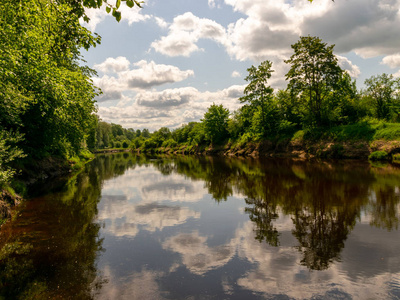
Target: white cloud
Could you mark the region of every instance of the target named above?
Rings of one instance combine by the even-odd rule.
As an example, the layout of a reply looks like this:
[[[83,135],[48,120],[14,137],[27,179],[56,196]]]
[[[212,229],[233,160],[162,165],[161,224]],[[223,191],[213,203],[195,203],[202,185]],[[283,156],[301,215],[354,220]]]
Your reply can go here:
[[[125,86],[121,85],[121,81],[114,77],[111,77],[107,75],[103,75],[105,76],[92,78],[94,84],[101,89],[102,93],[102,95],[98,96],[96,100],[99,102],[107,101],[112,100],[122,100],[123,96],[122,92]]]
[[[115,76],[105,75],[99,78],[93,78],[94,83],[102,89],[105,95],[98,99],[100,102],[103,99],[111,100],[110,99],[118,100],[122,98],[122,92],[130,90],[143,90],[169,83],[180,82],[191,76],[195,76],[193,70],[181,70],[177,67],[172,65],[157,64],[153,61],[147,62],[149,61],[142,60],[133,64],[134,68],[130,69],[130,63],[126,57],[118,57],[116,58],[107,58],[103,63],[93,66],[97,69],[105,73],[115,73]]]
[[[155,17],[154,20],[155,18],[156,23],[160,28],[164,29],[168,27],[168,23],[163,19],[159,17]]]
[[[152,87],[161,85],[167,83],[179,82],[189,77],[194,75],[193,70],[187,70],[183,71],[176,67],[171,65],[157,64],[153,61],[149,62],[143,60],[134,64],[137,68],[127,72],[123,72],[120,77],[124,78],[127,82],[127,83],[130,88],[147,89]]]
[[[182,233],[167,239],[162,245],[164,249],[179,253],[182,257],[182,262],[193,274],[202,275],[211,270],[223,266],[232,259],[236,252],[235,245],[221,245],[213,247],[209,247],[207,244],[207,237],[201,236],[197,231],[192,233]]]
[[[104,73],[116,73],[129,70],[130,63],[128,59],[125,57],[120,56],[116,58],[109,57],[102,63],[93,65],[96,70],[99,70]]]
[[[128,278],[121,279],[117,271],[113,269],[116,266],[106,264],[99,272],[103,277],[108,279],[101,286],[101,292],[96,295],[96,299],[103,300],[113,299],[126,300],[151,299],[165,299],[165,296],[169,294],[163,291],[159,285],[160,278],[162,278],[166,275],[162,272],[159,272],[143,269],[139,272],[134,272],[130,273]]]
[[[198,92],[195,88],[188,87],[186,88],[174,89],[170,89],[159,92],[145,92],[137,94],[136,98],[136,102],[138,105],[157,108],[162,109],[166,107],[175,106],[179,106],[188,103],[191,99],[195,98]]]
[[[358,77],[360,74],[361,73],[359,67],[353,64],[348,58],[338,55],[337,54],[338,62],[339,66],[343,69],[347,71],[352,78],[358,78]]]
[[[226,31],[223,26],[212,20],[198,17],[193,15],[190,11],[185,14],[175,17],[172,24],[170,26],[168,35],[152,43],[151,46],[155,51],[168,56],[190,56],[193,52],[200,51],[199,47],[196,44],[199,39],[211,39],[216,41],[221,44],[225,45],[227,43],[226,36]]]
[[[240,77],[242,75],[237,71],[233,71],[231,75],[231,77],[236,78]]]
[[[398,53],[391,55],[387,56],[382,59],[382,63],[390,67],[391,68],[400,68],[400,53]]]

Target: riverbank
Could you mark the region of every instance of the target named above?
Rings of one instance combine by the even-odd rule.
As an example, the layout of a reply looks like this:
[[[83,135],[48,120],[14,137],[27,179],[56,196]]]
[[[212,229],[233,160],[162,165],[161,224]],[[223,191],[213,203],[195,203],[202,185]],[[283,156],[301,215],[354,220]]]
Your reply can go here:
[[[313,158],[356,159],[367,159],[377,151],[384,155],[378,156],[383,159],[390,160],[397,154],[400,153],[400,124],[396,123],[372,122],[361,122],[355,124],[339,126],[333,128],[300,130],[288,136],[275,138],[270,140],[255,141],[250,138],[246,140],[240,139],[235,141],[230,139],[219,145],[177,145],[173,147],[162,147],[149,149],[139,148],[137,150],[143,153],[149,152],[158,153],[192,154],[201,155],[247,156],[256,157],[263,157],[276,156],[280,157]]]
[[[366,141],[343,142],[321,141],[314,143],[298,140],[287,140],[275,141],[249,142],[242,144],[229,144],[203,147],[197,146],[162,147],[145,151],[142,149],[138,149],[138,153],[150,153],[209,155],[233,156],[254,157],[288,157],[308,159],[313,158],[344,159],[360,159],[367,160],[371,154],[377,151],[383,151],[387,153],[389,157],[400,152],[400,141],[387,141],[381,140],[370,143]]]
[[[13,209],[21,203],[27,195],[26,194],[29,187],[39,182],[70,176],[82,169],[84,165],[95,157],[94,154],[87,151],[83,151],[76,156],[68,159],[57,157],[48,157],[38,160],[25,160],[19,161],[16,167],[19,173],[10,185],[0,188],[0,226],[13,216]]]

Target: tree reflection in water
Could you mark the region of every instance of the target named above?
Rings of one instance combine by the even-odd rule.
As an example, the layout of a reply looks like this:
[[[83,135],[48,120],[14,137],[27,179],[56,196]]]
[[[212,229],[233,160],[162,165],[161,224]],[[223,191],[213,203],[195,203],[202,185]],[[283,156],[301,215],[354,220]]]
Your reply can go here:
[[[127,168],[133,167],[138,161],[133,161],[131,155],[125,156],[121,154],[104,156],[87,165],[85,171],[57,186],[57,190],[47,191],[48,195],[27,201],[23,206],[16,219],[1,228],[0,237],[0,299],[53,299],[57,298],[80,299],[91,299],[96,292],[101,289],[104,280],[98,276],[96,266],[96,257],[102,249],[102,240],[99,236],[100,224],[94,222],[97,214],[97,205],[100,198],[102,182],[107,179],[124,174]]]
[[[377,175],[377,171],[364,162],[351,162],[345,161],[329,163],[323,162],[313,164],[301,161],[272,159],[263,161],[234,159],[177,157],[174,161],[176,171],[191,178],[204,180],[209,192],[216,201],[226,200],[234,191],[244,194],[247,206],[245,210],[254,225],[255,240],[264,241],[274,247],[279,246],[279,232],[274,224],[279,217],[279,212],[290,215],[293,223],[292,235],[298,240],[298,250],[304,255],[300,263],[313,270],[327,269],[332,262],[340,259],[340,253],[348,236],[362,212],[368,210],[372,217],[371,225],[388,229],[398,228],[399,220],[399,192],[400,172],[395,167],[385,179]]]
[[[277,223],[282,216],[290,216],[291,228],[288,232],[295,238],[297,248],[302,256],[300,263],[312,270],[323,270],[339,259],[347,238],[361,216],[369,216],[370,225],[388,230],[397,229],[399,224],[400,182],[400,171],[394,167],[377,169],[360,162],[312,163],[292,160],[276,159],[264,160],[209,157],[153,157],[137,156],[124,153],[100,156],[86,167],[86,171],[71,179],[51,194],[27,202],[14,221],[7,224],[1,229],[0,252],[0,298],[38,298],[73,297],[81,299],[91,299],[104,283],[96,268],[96,258],[102,249],[102,239],[98,237],[101,224],[96,223],[97,207],[104,181],[124,174],[130,168],[152,166],[166,176],[176,173],[195,181],[204,182],[204,186],[217,202],[228,200],[231,195],[239,195],[245,199],[247,213],[253,225],[254,238],[267,246],[278,247],[283,234]],[[155,200],[137,207],[138,214],[147,210],[160,212],[172,206],[162,206]],[[224,264],[234,256],[234,251],[225,253],[226,249],[221,247]],[[216,252],[208,245],[203,252],[212,258]],[[168,249],[175,249],[172,243],[163,245]],[[199,219],[200,213],[193,212],[192,217]],[[170,210],[175,212],[179,209],[174,206]]]

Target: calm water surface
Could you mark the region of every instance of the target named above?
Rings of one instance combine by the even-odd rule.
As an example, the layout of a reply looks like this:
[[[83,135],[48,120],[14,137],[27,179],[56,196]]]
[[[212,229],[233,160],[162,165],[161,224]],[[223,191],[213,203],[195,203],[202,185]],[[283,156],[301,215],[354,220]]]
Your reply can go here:
[[[308,162],[288,160],[258,160],[182,157],[171,158],[139,157],[125,153],[99,156],[81,173],[67,182],[49,183],[37,188],[37,194],[48,189],[47,195],[34,198],[23,206],[15,219],[2,227],[0,234],[0,299],[180,299],[400,299],[400,169],[395,166],[372,166],[363,162]]]

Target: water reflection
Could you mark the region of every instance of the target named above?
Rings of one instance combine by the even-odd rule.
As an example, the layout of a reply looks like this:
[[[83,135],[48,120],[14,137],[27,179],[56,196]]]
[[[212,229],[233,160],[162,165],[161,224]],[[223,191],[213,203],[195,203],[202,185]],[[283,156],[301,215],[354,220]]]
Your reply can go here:
[[[0,255],[0,295],[7,298],[142,299],[206,299],[311,298],[376,299],[400,297],[400,235],[398,229],[400,213],[400,170],[393,166],[378,169],[362,162],[308,162],[278,159],[267,160],[179,157],[152,157],[136,156],[126,153],[100,156],[79,175],[65,183],[62,188],[28,202],[16,219],[1,230]]]

